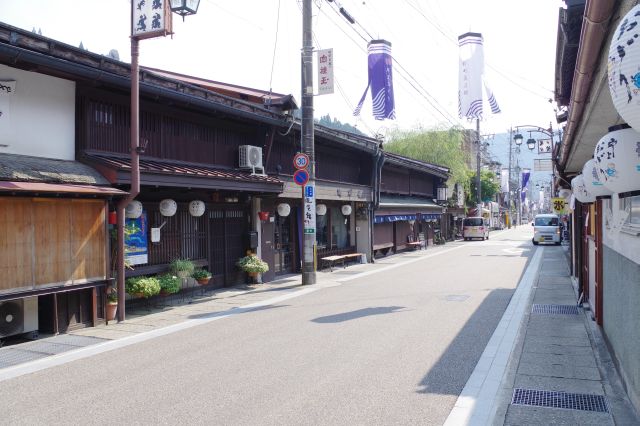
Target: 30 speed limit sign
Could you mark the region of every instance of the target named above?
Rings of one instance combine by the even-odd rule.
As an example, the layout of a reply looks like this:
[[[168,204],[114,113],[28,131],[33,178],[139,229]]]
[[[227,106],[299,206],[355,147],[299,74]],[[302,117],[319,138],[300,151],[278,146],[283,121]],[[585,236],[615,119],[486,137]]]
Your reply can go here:
[[[306,154],[302,153],[298,153],[294,156],[293,163],[295,168],[300,170],[305,169],[309,166],[309,158]]]

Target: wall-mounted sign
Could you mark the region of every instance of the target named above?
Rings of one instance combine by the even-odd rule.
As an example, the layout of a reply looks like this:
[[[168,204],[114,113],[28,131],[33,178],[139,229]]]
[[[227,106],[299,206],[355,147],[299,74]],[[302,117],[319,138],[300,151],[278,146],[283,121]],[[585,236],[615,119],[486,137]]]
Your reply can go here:
[[[568,203],[566,199],[564,198],[552,198],[552,202],[553,212],[554,214],[563,215],[568,214]]]
[[[301,170],[298,170],[294,173],[293,178],[294,181],[297,185],[302,186],[306,185],[309,180],[309,173],[305,170],[299,169]]]
[[[142,213],[138,218],[125,218],[125,239],[124,243],[125,259],[130,265],[148,264],[147,224],[146,214]]]
[[[131,32],[132,38],[141,39],[165,36],[172,33],[172,27],[171,12],[166,0],[132,0],[132,27]]]
[[[298,169],[305,169],[308,167],[309,163],[309,158],[306,154],[302,153],[297,153],[294,157],[293,163],[295,168]]]

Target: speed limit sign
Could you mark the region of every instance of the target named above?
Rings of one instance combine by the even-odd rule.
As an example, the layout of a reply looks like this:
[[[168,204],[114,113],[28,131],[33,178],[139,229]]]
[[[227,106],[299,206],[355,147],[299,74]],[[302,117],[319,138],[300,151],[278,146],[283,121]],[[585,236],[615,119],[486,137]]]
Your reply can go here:
[[[302,153],[297,153],[294,157],[293,163],[295,168],[300,170],[305,169],[308,167],[309,163],[309,158],[306,154]]]

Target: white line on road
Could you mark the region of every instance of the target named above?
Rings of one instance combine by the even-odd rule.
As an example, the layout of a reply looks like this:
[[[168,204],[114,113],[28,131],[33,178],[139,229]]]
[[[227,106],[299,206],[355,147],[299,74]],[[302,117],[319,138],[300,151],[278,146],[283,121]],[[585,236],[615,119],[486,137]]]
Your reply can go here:
[[[458,398],[444,425],[449,426],[472,425],[483,425],[490,424],[495,413],[494,403],[508,364],[509,359],[515,343],[533,285],[537,277],[544,248],[537,248],[535,253],[494,332],[466,384]]]

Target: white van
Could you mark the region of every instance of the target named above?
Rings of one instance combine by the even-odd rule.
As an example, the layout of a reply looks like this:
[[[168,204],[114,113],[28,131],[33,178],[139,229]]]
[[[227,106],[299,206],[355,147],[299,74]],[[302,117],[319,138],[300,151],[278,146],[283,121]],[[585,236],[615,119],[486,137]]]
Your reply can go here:
[[[483,217],[470,217],[463,219],[463,228],[462,233],[464,241],[474,238],[479,238],[483,240],[489,239],[489,225],[488,220]]]
[[[562,230],[559,216],[555,214],[540,214],[535,216],[532,226],[534,227],[534,235],[532,239],[533,244],[537,245],[542,242],[551,242],[557,245],[561,245],[561,232]]]

